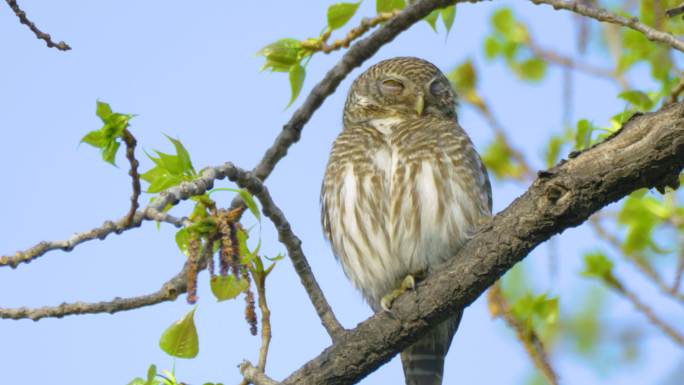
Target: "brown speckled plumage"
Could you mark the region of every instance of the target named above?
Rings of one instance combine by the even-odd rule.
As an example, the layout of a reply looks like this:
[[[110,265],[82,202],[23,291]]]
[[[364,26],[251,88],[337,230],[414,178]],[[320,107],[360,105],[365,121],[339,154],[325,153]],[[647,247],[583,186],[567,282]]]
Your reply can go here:
[[[379,311],[381,298],[398,287],[406,275],[428,272],[455,254],[482,219],[491,215],[491,189],[486,171],[468,136],[458,124],[455,111],[456,96],[445,76],[432,63],[416,58],[402,57],[383,61],[371,67],[354,81],[346,101],[343,119],[344,128],[333,145],[321,191],[322,217],[324,232],[346,273],[374,310]],[[441,385],[444,358],[462,314],[455,314],[401,353],[407,385]]]

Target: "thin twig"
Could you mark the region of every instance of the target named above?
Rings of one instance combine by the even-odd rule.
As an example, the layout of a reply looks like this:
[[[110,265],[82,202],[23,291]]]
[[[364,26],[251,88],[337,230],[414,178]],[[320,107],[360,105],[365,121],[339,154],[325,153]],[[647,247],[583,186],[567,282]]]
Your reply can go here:
[[[557,0],[530,0],[536,4],[546,4],[551,6],[555,9],[565,9],[602,22],[610,23],[627,27],[642,33],[648,40],[663,43],[684,53],[684,41],[679,40],[669,33],[657,30],[639,21],[638,17],[626,18],[618,15],[601,8],[585,5],[575,1]]]
[[[319,51],[327,54],[336,50],[349,47],[352,41],[358,38],[364,34],[369,30],[384,22],[389,20],[400,13],[400,10],[396,10],[392,12],[381,13],[372,18],[365,18],[361,21],[360,25],[350,30],[343,40],[335,40],[331,45],[327,44],[327,41],[332,31],[328,30],[318,39],[312,39],[302,42],[302,47],[314,52]]]
[[[528,330],[513,314],[509,304],[504,297],[499,280],[489,288],[487,297],[490,311],[493,318],[500,317],[514,330],[518,338],[523,345],[534,365],[542,374],[547,381],[553,385],[558,385],[558,378],[549,360],[543,344],[541,340],[533,330]]]
[[[676,296],[681,296],[684,302],[684,295],[679,293],[679,288],[681,284],[684,273],[684,237],[680,237],[681,240],[680,245],[680,251],[678,261],[672,286],[670,289],[671,293]]]
[[[541,47],[534,41],[530,39],[527,43],[530,48],[535,55],[550,63],[556,64],[560,66],[575,70],[593,76],[617,82],[622,89],[629,89],[630,85],[625,78],[615,71],[607,68],[599,67],[589,63],[583,62],[566,55]]]
[[[255,278],[255,284],[257,288],[258,304],[262,315],[261,330],[262,344],[260,350],[258,363],[257,367],[260,372],[265,373],[266,364],[271,338],[270,310],[266,301],[265,284],[266,273],[261,274]]]
[[[678,100],[679,95],[683,92],[684,92],[684,73],[682,73],[678,83],[672,90],[670,94],[669,103],[676,103]]]
[[[254,277],[254,282],[257,288],[258,304],[262,314],[261,325],[261,333],[262,341],[260,349],[257,370],[262,373],[265,373],[266,363],[272,335],[271,334],[270,311],[267,304],[265,292],[265,282],[266,274],[262,273]],[[239,385],[247,385],[251,382],[245,377]]]
[[[223,166],[228,178],[242,188],[246,189],[260,201],[263,214],[272,221],[278,232],[280,241],[285,247],[296,271],[304,287],[324,326],[333,340],[336,341],[344,334],[345,330],[338,321],[323,294],[312,272],[309,264],[301,248],[301,241],[292,231],[289,223],[282,212],[273,201],[267,189],[253,173],[247,172],[228,163]]]
[[[503,144],[510,157],[516,161],[521,166],[521,174],[517,179],[526,180],[524,179],[531,180],[537,176],[532,172],[532,168],[530,164],[526,159],[524,155],[513,146],[504,129],[492,112],[490,107],[483,97],[476,93],[470,98],[467,97],[463,100],[475,107],[475,108],[487,122],[490,127],[494,132],[496,139],[500,140]]]
[[[17,308],[0,308],[0,318],[7,319],[31,319],[35,321],[48,317],[55,318],[60,318],[70,315],[74,315],[104,313],[108,313],[112,314],[117,312],[131,310],[153,305],[160,303],[174,300],[187,289],[186,278],[189,263],[186,262],[182,270],[177,274],[164,283],[158,291],[145,295],[126,298],[121,298],[117,297],[110,301],[105,301],[93,303],[76,302],[72,303],[64,303],[60,305],[51,307],[29,308],[25,307]]]
[[[672,290],[660,275],[648,264],[643,256],[635,255],[629,255],[623,252],[622,247],[622,242],[615,235],[608,232],[601,223],[598,215],[593,215],[589,220],[589,222],[594,229],[597,236],[605,241],[617,250],[621,252],[626,258],[630,262],[655,285],[659,288],[662,293],[679,301],[684,303],[684,294],[672,291]]]
[[[267,376],[256,368],[248,361],[243,361],[240,365],[240,372],[244,377],[247,382],[245,383],[252,383],[256,385],[280,385],[280,383],[275,381]]]
[[[139,206],[138,200],[141,193],[141,188],[140,177],[138,170],[139,163],[135,157],[135,152],[134,152],[137,142],[135,138],[126,127],[123,132],[122,138],[126,146],[126,158],[128,159],[130,166],[129,174],[132,180],[132,195],[130,199],[131,205],[128,213],[124,222],[124,226],[129,226],[131,223]]]
[[[37,38],[45,41],[48,47],[57,49],[63,51],[67,51],[72,49],[68,44],[63,41],[56,43],[53,42],[50,35],[39,30],[36,26],[32,21],[28,19],[25,12],[21,9],[15,0],[6,0],[7,3],[19,19],[21,24],[27,25]]]
[[[657,327],[678,344],[684,347],[684,336],[677,331],[672,327],[656,316],[653,310],[638,298],[635,293],[625,287],[616,277],[612,276],[611,279],[606,281],[609,286],[628,299],[638,311],[645,315],[653,325]]]
[[[136,212],[131,222],[126,224],[128,215],[113,222],[109,220],[104,222],[101,226],[82,232],[74,234],[68,239],[56,241],[43,241],[28,249],[22,251],[18,251],[12,256],[0,256],[0,267],[5,266],[9,266],[15,268],[20,264],[30,262],[50,251],[56,250],[60,250],[68,252],[78,245],[84,242],[96,239],[104,240],[109,235],[113,233],[119,234],[126,230],[140,226],[143,220],[151,220],[169,223],[177,227],[182,227],[186,222],[187,218],[177,218],[161,211],[150,205],[143,210]]]

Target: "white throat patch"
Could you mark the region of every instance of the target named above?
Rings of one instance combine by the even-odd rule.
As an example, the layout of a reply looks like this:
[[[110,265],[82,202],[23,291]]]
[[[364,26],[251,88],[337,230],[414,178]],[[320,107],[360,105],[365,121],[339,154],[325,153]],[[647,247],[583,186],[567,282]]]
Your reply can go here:
[[[403,121],[403,119],[398,117],[390,117],[384,118],[373,119],[369,121],[369,124],[378,131],[385,135],[391,134],[393,127]]]

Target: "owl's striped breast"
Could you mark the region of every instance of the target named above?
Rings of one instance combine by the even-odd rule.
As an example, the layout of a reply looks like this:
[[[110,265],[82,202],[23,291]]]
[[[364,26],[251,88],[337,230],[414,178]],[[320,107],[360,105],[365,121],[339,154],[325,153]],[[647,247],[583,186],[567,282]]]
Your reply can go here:
[[[359,127],[342,133],[334,145],[324,181],[321,198],[324,230],[347,275],[373,307],[377,309],[380,299],[397,286],[406,275],[428,270],[453,255],[483,214],[480,202],[480,181],[462,168],[468,164],[468,151],[474,152],[466,136],[463,143],[449,130],[414,130],[409,125],[403,131],[394,127],[387,135],[371,127]],[[445,150],[445,144],[456,147]],[[397,122],[399,128],[408,124]]]

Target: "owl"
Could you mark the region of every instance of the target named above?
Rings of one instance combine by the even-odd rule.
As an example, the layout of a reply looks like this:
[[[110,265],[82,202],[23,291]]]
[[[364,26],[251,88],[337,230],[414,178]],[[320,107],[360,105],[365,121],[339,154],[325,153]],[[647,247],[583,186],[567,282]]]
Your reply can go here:
[[[321,192],[322,222],[324,233],[348,277],[375,311],[389,311],[394,299],[454,255],[475,230],[478,223],[491,216],[491,188],[486,170],[470,139],[458,123],[456,112],[456,95],[449,81],[436,66],[422,59],[410,57],[398,57],[377,63],[359,76],[353,83],[347,97],[343,115],[343,130],[334,142],[326,169]],[[403,351],[401,358],[407,385],[441,385],[445,357],[461,317],[461,312],[452,315]]]

